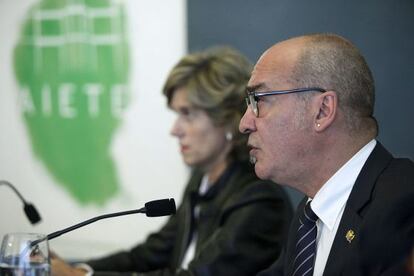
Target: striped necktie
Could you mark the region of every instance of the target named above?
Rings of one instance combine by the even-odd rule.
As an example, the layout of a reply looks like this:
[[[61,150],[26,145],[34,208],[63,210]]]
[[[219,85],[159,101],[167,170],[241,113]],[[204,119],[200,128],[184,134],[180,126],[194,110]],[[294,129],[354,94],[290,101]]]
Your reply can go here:
[[[310,205],[311,201],[309,201],[304,208],[303,213],[299,219],[300,225],[297,232],[296,253],[294,261],[294,267],[292,276],[313,275],[314,264],[316,253],[316,241],[317,231],[316,222],[318,219],[317,215],[313,212]]]

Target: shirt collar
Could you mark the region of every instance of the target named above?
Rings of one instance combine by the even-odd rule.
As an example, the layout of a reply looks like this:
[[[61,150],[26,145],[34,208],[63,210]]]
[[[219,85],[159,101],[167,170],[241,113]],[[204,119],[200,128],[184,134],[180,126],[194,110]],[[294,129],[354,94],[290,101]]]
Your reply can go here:
[[[210,183],[207,175],[203,175],[199,186],[198,191],[194,190],[191,192],[196,201],[205,200],[210,200],[214,198],[226,185],[233,174],[237,171],[241,164],[237,162],[232,162],[225,170],[216,182]]]
[[[322,222],[327,226],[329,230],[332,230],[347,201],[356,180],[364,164],[374,148],[377,140],[373,139],[362,148],[349,160],[325,183],[317,193],[311,203],[312,209]]]
[[[203,195],[206,194],[207,191],[210,185],[208,180],[208,176],[207,174],[203,176],[200,184],[199,189],[198,191],[199,195]]]

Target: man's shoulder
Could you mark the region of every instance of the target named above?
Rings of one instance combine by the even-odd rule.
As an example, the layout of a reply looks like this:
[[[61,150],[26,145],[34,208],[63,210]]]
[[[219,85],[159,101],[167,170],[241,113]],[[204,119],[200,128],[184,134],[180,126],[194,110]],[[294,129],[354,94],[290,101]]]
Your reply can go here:
[[[352,192],[350,196],[350,200],[354,206],[358,209],[365,206],[389,204],[394,203],[406,194],[414,193],[414,164],[410,159],[404,158],[394,158],[379,142],[363,167],[357,179]]]
[[[372,199],[363,218],[359,248],[359,256],[362,268],[366,275],[373,275],[392,267],[399,262],[413,250],[414,219],[414,165],[411,160],[394,158],[378,177],[375,189],[372,195]]]
[[[393,173],[400,174],[402,178],[403,177],[411,176],[412,178],[414,175],[414,163],[411,159],[407,158],[393,158],[388,167],[387,168],[386,173]]]
[[[410,159],[404,158],[393,158],[386,168],[379,174],[376,182],[376,186],[374,190],[374,196],[379,196],[385,199],[395,200],[399,197],[410,193],[413,194],[414,192],[414,163]]]

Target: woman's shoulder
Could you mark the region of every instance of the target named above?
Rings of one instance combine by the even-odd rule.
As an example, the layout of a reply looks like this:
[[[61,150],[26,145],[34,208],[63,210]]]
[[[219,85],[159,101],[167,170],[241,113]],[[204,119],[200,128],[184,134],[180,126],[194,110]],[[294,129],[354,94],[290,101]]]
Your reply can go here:
[[[239,200],[244,199],[256,200],[263,199],[277,199],[285,201],[289,201],[289,198],[285,189],[278,184],[273,182],[269,180],[263,180],[258,178],[255,174],[253,167],[248,163],[240,163],[238,170],[235,176],[231,181],[230,185],[232,190],[236,193]]]

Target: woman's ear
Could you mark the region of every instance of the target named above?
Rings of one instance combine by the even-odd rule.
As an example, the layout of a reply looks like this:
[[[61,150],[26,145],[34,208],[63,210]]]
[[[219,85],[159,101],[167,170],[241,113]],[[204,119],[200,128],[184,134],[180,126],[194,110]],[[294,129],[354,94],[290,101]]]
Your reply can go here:
[[[226,140],[229,142],[231,142],[233,139],[233,133],[231,132],[232,131],[226,130],[225,135]]]

